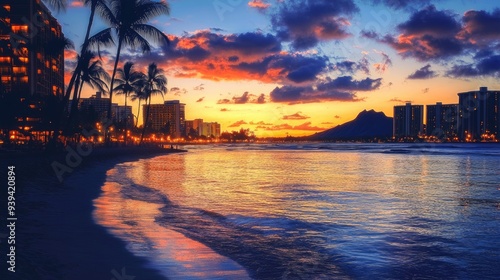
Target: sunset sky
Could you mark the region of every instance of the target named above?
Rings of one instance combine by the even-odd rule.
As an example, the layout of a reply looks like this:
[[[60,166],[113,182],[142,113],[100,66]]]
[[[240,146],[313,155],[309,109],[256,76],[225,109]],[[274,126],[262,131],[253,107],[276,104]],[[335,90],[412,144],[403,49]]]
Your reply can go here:
[[[474,0],[334,0],[295,0],[291,1],[273,0],[170,0],[171,15],[154,19],[151,23],[170,36],[172,43],[169,47],[157,48],[148,55],[129,49],[123,52],[121,62],[133,61],[139,70],[153,61],[166,70],[169,90],[164,100],[177,99],[186,104],[186,119],[200,118],[221,123],[223,131],[249,127],[259,136],[306,135],[332,127],[353,119],[362,109],[374,109],[392,117],[392,107],[408,100],[416,104],[458,103],[457,93],[477,89],[482,86],[500,90],[500,5],[496,1]],[[66,12],[56,13],[65,33],[78,47],[82,43],[89,12],[79,1],[74,1]],[[110,48],[104,52],[105,66],[111,71],[115,50]],[[66,72],[73,70],[70,58],[76,54],[67,52]],[[94,33],[106,27],[98,21],[94,26]],[[84,97],[92,96],[93,90],[86,87]],[[117,96],[112,101],[124,104],[123,96]],[[163,100],[158,96],[152,103],[159,103]]]

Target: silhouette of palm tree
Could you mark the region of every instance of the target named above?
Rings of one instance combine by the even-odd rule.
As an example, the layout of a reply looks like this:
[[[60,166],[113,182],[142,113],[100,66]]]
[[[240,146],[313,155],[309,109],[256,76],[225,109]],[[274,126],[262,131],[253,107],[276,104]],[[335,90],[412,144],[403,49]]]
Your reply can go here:
[[[146,129],[148,125],[151,100],[154,95],[159,95],[163,96],[167,91],[167,79],[164,74],[163,70],[157,67],[156,63],[151,63],[148,67],[147,75],[144,87],[144,96],[147,101],[148,105],[146,108],[146,113],[145,122],[143,126],[143,129],[140,140],[140,145],[142,143]]]
[[[83,85],[86,84],[92,88],[97,90],[105,94],[109,91],[107,84],[109,83],[110,77],[106,70],[102,66],[101,60],[96,60],[95,56],[92,52],[86,51],[80,56],[78,56],[79,69],[79,73],[76,73],[76,77],[71,106],[71,111],[68,123],[67,130],[77,115],[79,102]]]
[[[133,70],[134,63],[130,62],[126,62],[123,69],[117,69],[117,76],[116,81],[118,85],[115,88],[116,93],[125,95],[125,108],[127,108],[127,103],[128,95],[133,93],[140,92],[144,86],[144,82],[146,78],[144,74],[140,72],[134,71]],[[127,114],[125,124],[124,140],[125,146],[127,143],[127,136],[128,116]]]
[[[109,42],[109,38],[116,36],[118,42],[114,66],[111,78],[109,108],[111,108],[113,94],[114,82],[120,56],[123,46],[127,45],[134,48],[138,48],[145,52],[150,52],[152,47],[148,39],[158,43],[164,43],[169,44],[169,39],[163,32],[148,23],[152,18],[162,15],[169,15],[170,11],[169,5],[165,2],[156,2],[149,0],[109,0],[109,6],[112,13],[103,19],[108,23],[110,27],[101,31],[94,36],[95,40],[99,42]],[[108,110],[108,118],[111,118],[110,112],[112,111]]]

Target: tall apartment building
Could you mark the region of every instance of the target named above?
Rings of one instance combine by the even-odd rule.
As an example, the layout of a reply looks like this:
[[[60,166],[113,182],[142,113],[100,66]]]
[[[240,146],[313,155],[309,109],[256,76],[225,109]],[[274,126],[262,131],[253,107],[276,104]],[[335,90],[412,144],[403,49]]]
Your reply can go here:
[[[423,105],[411,105],[411,103],[406,103],[406,105],[394,107],[393,130],[393,135],[395,138],[416,137],[423,132]]]
[[[178,100],[171,100],[165,102],[165,106],[167,111],[167,125],[169,133],[172,138],[179,138],[185,135],[186,128],[185,127],[185,105]]]
[[[459,104],[443,104],[439,102],[434,105],[426,105],[426,135],[436,137],[442,140],[446,140],[448,138],[452,138],[457,136],[458,130],[458,118]]]
[[[149,116],[148,125],[152,130],[157,131],[161,131],[166,132],[168,120],[168,114],[167,107],[163,104],[153,104],[149,105]],[[148,105],[143,105],[143,126],[146,122],[146,117],[148,109]]]
[[[19,103],[27,110],[17,110],[12,113],[19,126],[22,124],[24,131],[51,130],[52,118],[59,117],[52,113],[64,89],[64,49],[60,43],[63,37],[60,25],[40,0],[5,0],[0,3],[1,12],[0,17],[0,81],[2,94],[12,94],[17,96]]]
[[[119,123],[123,123],[127,122],[128,128],[132,127],[134,123],[134,117],[132,113],[132,106],[125,106],[117,105],[112,107],[113,113],[112,111],[113,118],[115,121]]]
[[[221,128],[219,123],[215,122],[209,122],[207,123],[203,123],[201,128],[201,135],[209,137],[211,136],[216,137],[220,137],[220,132]]]
[[[79,110],[83,113],[88,113],[86,114],[94,113],[97,115],[98,119],[103,120],[107,117],[108,108],[109,104],[109,98],[103,98],[101,92],[97,92],[89,98],[81,98],[79,102]],[[113,102],[112,107],[112,113],[115,111],[119,104]]]
[[[458,133],[461,140],[479,140],[485,137],[494,137],[495,139],[499,139],[500,127],[500,91],[491,91],[486,87],[482,87],[477,91],[473,91],[458,93],[459,99]]]

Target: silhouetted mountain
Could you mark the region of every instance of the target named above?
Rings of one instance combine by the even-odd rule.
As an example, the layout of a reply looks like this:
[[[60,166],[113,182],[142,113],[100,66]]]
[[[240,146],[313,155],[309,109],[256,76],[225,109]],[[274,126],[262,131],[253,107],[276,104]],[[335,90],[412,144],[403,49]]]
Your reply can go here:
[[[310,140],[318,140],[322,141],[333,140],[345,140],[366,139],[381,138],[383,139],[392,137],[393,127],[393,120],[391,117],[387,117],[383,112],[376,112],[373,110],[368,111],[364,110],[358,114],[358,116],[353,120],[333,128],[315,134],[307,137]]]

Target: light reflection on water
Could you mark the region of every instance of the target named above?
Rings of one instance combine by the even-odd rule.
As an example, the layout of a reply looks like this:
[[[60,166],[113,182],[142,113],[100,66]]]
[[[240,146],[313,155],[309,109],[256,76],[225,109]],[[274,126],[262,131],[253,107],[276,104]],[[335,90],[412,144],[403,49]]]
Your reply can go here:
[[[497,156],[415,154],[370,152],[351,149],[347,151],[256,149],[232,147],[198,147],[183,155],[171,155],[119,165],[109,173],[103,196],[97,201],[96,219],[134,246],[139,246],[158,268],[160,260],[171,259],[172,266],[180,264],[194,276],[215,277],[213,272],[222,278],[243,274],[241,268],[219,255],[227,256],[245,267],[252,277],[265,279],[353,278],[463,278],[494,277],[500,275],[500,210],[500,174]],[[174,251],[182,247],[192,254],[178,260]],[[203,266],[211,259],[218,259],[209,266]],[[207,250],[206,258],[196,255]],[[182,261],[195,263],[184,265]]]

